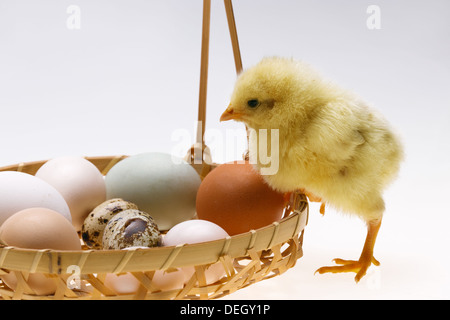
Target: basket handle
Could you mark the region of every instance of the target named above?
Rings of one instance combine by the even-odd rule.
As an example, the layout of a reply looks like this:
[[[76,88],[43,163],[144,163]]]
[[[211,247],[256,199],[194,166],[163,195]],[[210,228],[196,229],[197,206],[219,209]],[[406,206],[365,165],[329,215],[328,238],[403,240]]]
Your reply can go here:
[[[203,0],[203,6],[202,29],[201,60],[198,111],[198,117],[196,137],[196,143],[191,148],[188,153],[188,158],[191,163],[200,163],[204,160],[203,155],[205,149],[209,152],[205,144],[204,140],[206,117],[207,88],[208,76],[209,52],[210,27],[211,5],[211,0]],[[236,69],[236,73],[239,74],[243,69],[235,21],[232,4],[232,0],[224,0],[227,18],[232,45]]]
[[[199,89],[198,116],[198,122],[197,131],[196,142],[202,144],[202,150],[203,152],[206,114],[207,89],[208,75],[209,53],[210,24],[211,0],[203,0],[202,38],[201,51],[200,82]]]
[[[241,56],[238,38],[236,26],[233,9],[232,2],[231,0],[224,0],[227,18],[230,34],[232,45],[235,63],[236,69],[236,73],[239,74],[241,73],[243,69]]]
[[[237,75],[239,75],[243,70],[242,60],[240,50],[237,32],[232,4],[232,0],[224,0],[225,7],[231,39],[234,57]],[[243,155],[243,160],[249,160],[249,153],[248,149]],[[249,132],[248,127],[246,124],[245,127],[247,134],[247,146],[249,139]]]

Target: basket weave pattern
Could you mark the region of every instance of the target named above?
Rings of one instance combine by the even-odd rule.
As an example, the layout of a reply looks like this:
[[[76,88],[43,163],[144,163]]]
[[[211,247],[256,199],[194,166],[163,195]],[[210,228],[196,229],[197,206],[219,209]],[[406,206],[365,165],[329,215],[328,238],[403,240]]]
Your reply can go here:
[[[79,251],[35,250],[4,246],[0,248],[0,276],[13,271],[17,279],[17,285],[14,291],[0,281],[0,298],[5,299],[213,299],[222,297],[252,284],[281,274],[294,266],[303,253],[302,249],[303,231],[307,221],[309,207],[306,196],[300,193],[294,193],[289,204],[285,210],[285,217],[279,221],[260,229],[214,241],[195,244],[144,249],[120,250],[91,250],[85,247]],[[178,267],[195,267],[195,272],[182,289],[163,291],[152,282],[155,271],[162,270],[169,272]],[[130,272],[140,283],[138,290],[131,294],[118,294],[103,284],[107,273],[121,274]],[[57,289],[53,295],[38,295],[27,284],[29,273],[39,273],[53,279]],[[110,157],[87,157],[104,175],[109,169],[127,156],[114,156]],[[226,275],[212,285],[206,282],[205,270],[212,264],[219,262],[223,265]],[[18,171],[34,174],[45,161],[37,161],[0,168],[0,171]],[[80,289],[74,288],[68,280],[71,271],[67,271],[70,266],[77,266],[79,271],[77,275],[82,285]],[[194,166],[198,173],[204,173],[204,166]]]

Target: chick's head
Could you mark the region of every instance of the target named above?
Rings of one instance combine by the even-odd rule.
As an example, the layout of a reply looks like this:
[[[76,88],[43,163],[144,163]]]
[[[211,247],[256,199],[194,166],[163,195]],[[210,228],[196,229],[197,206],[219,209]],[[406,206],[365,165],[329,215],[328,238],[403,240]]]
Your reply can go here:
[[[265,58],[256,65],[242,73],[237,80],[231,97],[230,104],[221,117],[220,121],[233,120],[244,122],[251,128],[279,128],[288,124],[290,115],[306,115],[309,111],[316,104],[318,99],[325,97],[326,91],[319,76],[307,65],[293,59],[281,58]]]

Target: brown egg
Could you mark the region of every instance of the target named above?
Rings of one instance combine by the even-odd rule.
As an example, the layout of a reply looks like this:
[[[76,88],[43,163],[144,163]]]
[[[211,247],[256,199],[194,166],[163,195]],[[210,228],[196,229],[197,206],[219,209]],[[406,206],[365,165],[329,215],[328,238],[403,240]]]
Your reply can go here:
[[[283,194],[273,190],[265,183],[262,177],[253,167],[250,163],[234,162],[223,164],[212,170],[203,180],[197,193],[196,204],[197,215],[199,219],[208,220],[220,226],[230,235],[234,235],[263,227],[281,219],[283,212],[285,203]]]
[[[80,240],[76,231],[72,224],[63,216],[57,212],[46,208],[30,208],[18,212],[9,217],[0,228],[0,242],[9,246],[32,249],[78,250],[82,250]],[[42,274],[30,274],[26,281],[31,290],[24,289],[25,294],[31,294],[46,295],[54,293],[56,289],[56,284],[54,280]],[[1,277],[2,281],[9,287],[15,290],[17,283],[17,279],[15,273],[10,273]]]

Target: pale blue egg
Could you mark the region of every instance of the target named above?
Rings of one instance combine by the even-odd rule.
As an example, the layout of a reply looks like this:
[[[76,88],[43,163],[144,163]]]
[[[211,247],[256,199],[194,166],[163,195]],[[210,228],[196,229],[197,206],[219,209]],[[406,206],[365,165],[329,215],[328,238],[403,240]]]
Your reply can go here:
[[[195,169],[182,159],[165,153],[151,152],[128,157],[118,163],[107,173],[105,180],[108,199],[119,198],[135,203],[139,209],[151,215],[154,219],[160,230],[167,230],[178,223],[194,218],[196,196],[201,180]]]

